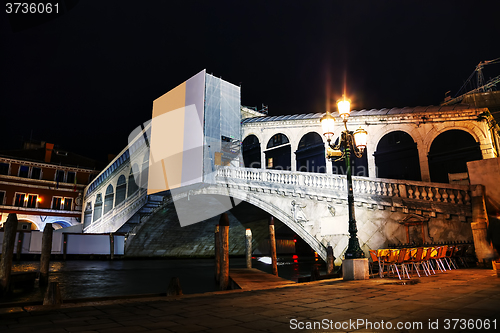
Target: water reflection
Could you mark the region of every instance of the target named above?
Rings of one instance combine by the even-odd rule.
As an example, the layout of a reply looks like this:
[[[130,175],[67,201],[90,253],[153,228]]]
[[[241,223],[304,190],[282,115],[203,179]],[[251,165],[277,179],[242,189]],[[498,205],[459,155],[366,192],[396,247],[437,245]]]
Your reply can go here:
[[[86,260],[56,261],[50,263],[50,281],[59,282],[63,299],[72,299],[96,297],[105,297],[144,294],[157,294],[165,292],[172,277],[179,277],[184,294],[200,293],[218,290],[214,280],[214,259],[153,259],[148,260],[84,261]],[[315,261],[315,257],[304,257],[300,258],[289,256],[278,258],[278,267],[279,276],[286,279],[297,281],[299,277],[310,275],[314,265],[318,266],[324,275],[325,268],[321,261]],[[32,292],[26,293],[15,292],[7,301],[12,302],[21,302],[40,301],[44,298],[39,288],[35,288]],[[26,261],[13,264],[13,272],[32,271],[39,271],[39,262]],[[269,260],[259,261],[259,256],[252,261],[253,267],[272,274],[272,267]],[[245,268],[245,258],[230,258],[230,268]]]

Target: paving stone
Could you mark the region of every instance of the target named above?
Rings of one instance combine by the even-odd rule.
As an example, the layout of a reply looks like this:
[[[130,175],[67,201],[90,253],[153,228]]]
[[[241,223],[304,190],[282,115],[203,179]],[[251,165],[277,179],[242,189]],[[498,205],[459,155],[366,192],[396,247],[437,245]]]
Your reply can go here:
[[[480,269],[461,269],[420,278],[420,282],[414,285],[393,285],[394,280],[375,279],[345,282],[318,281],[310,284],[296,284],[290,287],[242,292],[233,292],[197,295],[189,295],[173,298],[123,299],[110,302],[94,302],[87,304],[63,304],[59,309],[40,306],[26,307],[26,311],[3,311],[0,315],[0,330],[8,333],[23,332],[93,331],[113,333],[121,333],[141,331],[178,332],[290,332],[290,319],[319,321],[326,319],[338,322],[361,319],[376,321],[382,320],[391,322],[440,320],[456,318],[473,319],[500,318],[500,279],[494,277],[492,271]],[[404,332],[420,332],[415,329]]]

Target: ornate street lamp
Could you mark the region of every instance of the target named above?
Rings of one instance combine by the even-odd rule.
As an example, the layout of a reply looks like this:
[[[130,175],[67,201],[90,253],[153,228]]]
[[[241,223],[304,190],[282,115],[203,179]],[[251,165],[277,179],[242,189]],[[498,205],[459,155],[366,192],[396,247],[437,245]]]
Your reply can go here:
[[[354,132],[347,130],[347,121],[350,114],[350,101],[344,97],[337,102],[338,106],[339,114],[343,120],[345,129],[341,132],[340,142],[336,145],[332,145],[332,140],[334,133],[333,129],[335,120],[328,110],[320,121],[322,126],[324,135],[328,141],[328,145],[333,151],[328,154],[328,158],[333,159],[337,157],[336,161],[344,159],[345,161],[347,172],[346,176],[347,180],[348,194],[349,230],[350,237],[347,249],[345,253],[345,259],[356,259],[365,257],[364,253],[360,247],[357,235],[357,229],[355,217],[353,192],[352,183],[352,171],[351,151],[356,157],[361,158],[366,147],[367,141],[367,132],[361,127]]]

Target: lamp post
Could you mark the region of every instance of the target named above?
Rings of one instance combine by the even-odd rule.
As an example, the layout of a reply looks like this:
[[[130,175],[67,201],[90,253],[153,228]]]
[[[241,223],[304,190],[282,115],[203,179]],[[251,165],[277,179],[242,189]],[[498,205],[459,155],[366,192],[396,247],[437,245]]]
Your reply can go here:
[[[328,110],[320,121],[322,126],[324,135],[327,139],[329,147],[335,151],[328,154],[328,158],[333,159],[338,156],[337,160],[345,159],[348,194],[349,234],[349,240],[348,247],[345,253],[345,259],[356,259],[365,257],[364,253],[360,247],[357,235],[357,230],[354,207],[354,200],[352,184],[352,170],[351,151],[356,157],[361,158],[366,147],[367,137],[367,132],[361,127],[354,132],[347,130],[347,121],[350,114],[350,101],[344,97],[337,102],[339,112],[344,124],[344,129],[341,134],[339,143],[336,145],[332,145],[332,138],[334,134],[333,129],[335,120]]]

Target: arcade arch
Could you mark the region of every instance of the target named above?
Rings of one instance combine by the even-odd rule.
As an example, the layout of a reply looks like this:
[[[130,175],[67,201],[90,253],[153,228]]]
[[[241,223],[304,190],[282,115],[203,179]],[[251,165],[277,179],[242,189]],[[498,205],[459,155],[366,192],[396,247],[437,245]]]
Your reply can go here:
[[[421,174],[417,144],[409,134],[400,130],[395,130],[384,135],[378,142],[374,155],[378,178],[401,179],[421,181]]]
[[[448,174],[459,173],[463,173],[467,172],[467,161],[482,160],[482,154],[480,145],[472,135],[465,130],[457,129],[451,129],[441,133],[433,140],[428,153],[428,161],[430,176],[432,182],[448,183],[449,179]]]
[[[289,140],[287,136],[281,133],[277,133],[271,137],[267,144],[265,153],[266,169],[287,170],[291,170],[291,145]]]
[[[325,146],[323,141],[321,137],[318,133],[314,132],[309,132],[302,136],[299,142],[297,149],[295,152],[296,170],[302,172],[307,172],[326,173],[326,169]]]
[[[256,135],[250,134],[243,140],[242,145],[242,152],[243,156],[244,166],[248,168],[261,168],[261,148],[259,140]]]

